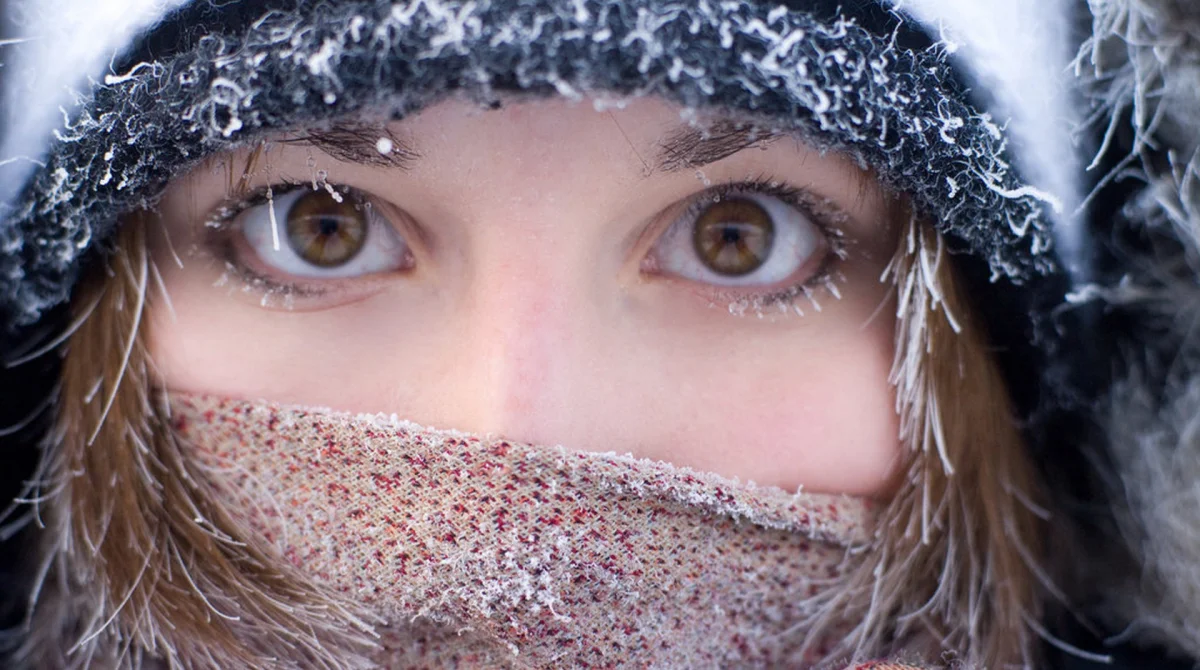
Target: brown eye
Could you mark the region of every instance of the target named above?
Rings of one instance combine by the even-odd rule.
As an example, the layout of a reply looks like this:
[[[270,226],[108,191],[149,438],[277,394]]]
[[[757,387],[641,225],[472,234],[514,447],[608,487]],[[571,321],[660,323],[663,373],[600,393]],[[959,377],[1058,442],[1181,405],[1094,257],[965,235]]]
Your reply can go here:
[[[331,268],[346,264],[361,252],[366,243],[369,223],[368,214],[363,203],[353,197],[341,196],[340,200],[324,190],[303,194],[288,210],[286,216],[286,234],[289,245],[301,259],[318,267]]]
[[[720,275],[728,277],[736,277],[749,274],[763,266],[769,257],[775,240],[775,226],[770,213],[752,199],[735,197],[713,203],[698,216],[694,225],[693,244],[698,257],[707,268]]]
[[[645,268],[653,274],[670,276],[717,287],[780,287],[787,282],[798,286],[820,267],[816,261],[825,259],[829,252],[828,239],[819,226],[796,204],[797,197],[792,191],[780,191],[777,186],[750,184],[745,188],[727,187],[705,193],[690,202],[679,203],[685,208],[647,253]],[[768,189],[781,193],[761,192]]]

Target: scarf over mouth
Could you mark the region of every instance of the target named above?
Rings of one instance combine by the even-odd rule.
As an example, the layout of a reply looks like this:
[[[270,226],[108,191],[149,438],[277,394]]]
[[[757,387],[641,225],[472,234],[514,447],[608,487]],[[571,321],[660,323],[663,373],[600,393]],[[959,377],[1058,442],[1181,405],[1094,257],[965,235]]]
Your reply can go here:
[[[633,457],[536,446],[428,428],[381,415],[357,415],[175,393],[170,397],[174,428],[212,477],[244,535],[270,545],[329,597],[353,605],[380,637],[372,660],[386,667],[540,667],[610,667],[614,665],[665,667],[762,666],[810,667],[824,657],[845,631],[829,625],[828,596],[868,541],[873,504],[866,499],[787,492]]]

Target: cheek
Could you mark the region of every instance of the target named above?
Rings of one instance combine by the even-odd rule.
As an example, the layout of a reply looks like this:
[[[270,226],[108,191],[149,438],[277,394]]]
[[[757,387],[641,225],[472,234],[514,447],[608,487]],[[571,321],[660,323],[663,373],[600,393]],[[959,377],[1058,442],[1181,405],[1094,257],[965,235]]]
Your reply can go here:
[[[270,314],[249,305],[244,306],[222,289],[214,289],[208,282],[167,280],[173,309],[158,304],[151,309],[150,350],[161,381],[172,390],[216,394],[249,399],[267,398],[286,402],[305,400],[303,390],[314,386],[319,378],[325,386],[347,377],[332,377],[321,372],[321,334],[310,329],[288,327],[287,321],[295,321],[299,315],[282,313]]]
[[[774,379],[758,387],[763,396],[757,428],[747,436],[749,441],[760,446],[763,460],[778,465],[780,477],[790,486],[809,481],[808,490],[868,495],[882,492],[899,455],[898,425],[892,388],[887,381],[891,360],[863,342],[839,351],[826,352],[818,360],[795,365],[800,375]]]
[[[706,391],[695,398],[707,411],[697,412],[687,440],[710,446],[715,472],[743,471],[758,483],[794,489],[801,485],[809,492],[873,495],[885,492],[901,452],[893,388],[887,383],[891,364],[891,332],[880,327],[854,333],[827,343],[768,347],[753,365],[705,379]]]

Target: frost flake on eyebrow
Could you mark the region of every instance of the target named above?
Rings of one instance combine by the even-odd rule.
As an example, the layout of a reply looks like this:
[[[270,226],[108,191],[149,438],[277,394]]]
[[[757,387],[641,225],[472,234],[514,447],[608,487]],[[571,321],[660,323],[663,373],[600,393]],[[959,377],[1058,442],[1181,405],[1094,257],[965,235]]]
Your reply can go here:
[[[307,129],[280,141],[291,144],[304,144],[318,149],[339,161],[375,167],[407,169],[422,156],[411,143],[400,137],[385,125],[356,122],[344,122],[318,128]]]

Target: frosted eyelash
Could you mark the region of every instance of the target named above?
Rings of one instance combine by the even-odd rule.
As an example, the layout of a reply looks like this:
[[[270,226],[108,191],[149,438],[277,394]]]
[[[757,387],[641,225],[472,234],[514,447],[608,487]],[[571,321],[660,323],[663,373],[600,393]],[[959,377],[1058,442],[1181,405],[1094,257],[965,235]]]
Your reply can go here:
[[[240,214],[254,207],[264,205],[299,189],[306,189],[311,186],[306,182],[283,179],[279,182],[256,189],[235,200],[226,203],[217,208],[204,224],[205,233],[201,245],[206,253],[223,263],[225,272],[216,285],[224,285],[233,275],[243,291],[262,293],[264,306],[273,297],[283,298],[285,308],[290,308],[292,301],[297,298],[316,298],[330,293],[330,286],[337,280],[326,280],[320,283],[283,282],[258,272],[238,261],[233,239],[231,233],[235,232],[232,224]],[[344,198],[352,190],[348,187],[339,188],[322,179],[316,190],[323,189]],[[363,197],[363,206],[370,207],[369,199]]]
[[[821,293],[840,299],[839,284],[845,281],[845,275],[837,269],[848,256],[844,224],[850,217],[833,202],[766,176],[713,184],[688,205],[686,217],[694,217],[713,204],[738,194],[753,193],[775,198],[800,211],[818,230],[826,246],[818,269],[805,280],[784,288],[756,293],[745,291],[718,291],[713,293],[713,307],[724,303],[730,313],[736,315],[754,314],[760,318],[770,315],[805,314],[799,303],[802,298],[817,312],[821,311]],[[276,184],[260,188],[218,208],[206,222],[203,246],[208,253],[224,264],[223,284],[233,276],[245,291],[262,292],[264,301],[279,296],[288,304],[295,298],[316,298],[336,291],[335,280],[316,282],[283,282],[258,272],[238,261],[231,225],[242,212],[311,185],[307,182],[282,180]],[[317,188],[348,195],[352,190],[346,187],[337,188],[324,179],[318,179]],[[364,197],[364,206],[371,206],[370,198]]]
[[[804,190],[764,176],[751,179],[714,184],[689,206],[686,217],[696,216],[705,208],[726,198],[745,193],[755,193],[775,198],[799,210],[819,231],[827,247],[824,257],[816,272],[803,281],[789,287],[755,294],[724,292],[717,294],[722,301],[728,300],[727,306],[730,313],[737,316],[754,315],[761,318],[772,315],[806,315],[797,302],[803,297],[817,313],[822,310],[818,294],[825,291],[836,300],[841,300],[841,293],[837,286],[846,280],[845,276],[837,267],[848,258],[848,241],[845,236],[844,225],[850,217],[831,200],[817,197]]]

